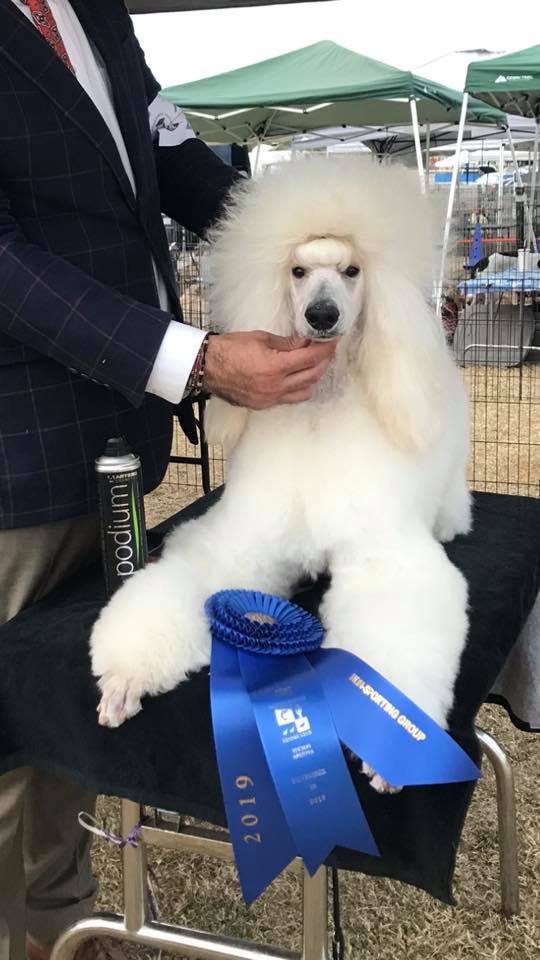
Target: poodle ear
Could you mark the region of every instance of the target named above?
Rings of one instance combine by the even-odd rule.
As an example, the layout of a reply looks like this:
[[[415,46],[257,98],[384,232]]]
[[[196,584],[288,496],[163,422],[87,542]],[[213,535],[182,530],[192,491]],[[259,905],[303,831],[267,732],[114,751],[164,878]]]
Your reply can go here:
[[[442,405],[448,379],[452,374],[452,362],[440,327],[422,292],[394,263],[380,261],[366,270],[366,297],[363,314],[364,325],[358,358],[360,381],[374,415],[387,436],[395,446],[411,453],[424,450],[437,440],[442,428]]]
[[[204,417],[204,430],[206,439],[209,444],[220,444],[226,453],[230,453],[238,442],[247,424],[249,412],[246,408],[235,406],[218,397],[212,397],[206,405]]]

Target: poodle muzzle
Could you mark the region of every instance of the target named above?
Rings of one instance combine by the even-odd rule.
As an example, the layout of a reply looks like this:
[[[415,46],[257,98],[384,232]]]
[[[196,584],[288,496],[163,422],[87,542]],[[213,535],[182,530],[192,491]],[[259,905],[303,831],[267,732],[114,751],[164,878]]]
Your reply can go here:
[[[324,338],[334,336],[338,333],[337,327],[340,317],[340,312],[338,306],[333,300],[327,299],[319,299],[311,302],[306,309],[304,314],[305,318],[315,334],[317,338]]]

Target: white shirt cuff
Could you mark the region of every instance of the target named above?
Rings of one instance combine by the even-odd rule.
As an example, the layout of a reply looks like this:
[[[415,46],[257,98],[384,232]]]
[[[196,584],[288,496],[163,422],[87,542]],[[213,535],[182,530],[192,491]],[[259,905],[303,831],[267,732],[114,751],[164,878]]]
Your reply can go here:
[[[154,365],[146,387],[146,392],[156,395],[174,404],[179,403],[182,399],[189,377],[202,342],[208,332],[173,320],[169,324],[155,359]]]

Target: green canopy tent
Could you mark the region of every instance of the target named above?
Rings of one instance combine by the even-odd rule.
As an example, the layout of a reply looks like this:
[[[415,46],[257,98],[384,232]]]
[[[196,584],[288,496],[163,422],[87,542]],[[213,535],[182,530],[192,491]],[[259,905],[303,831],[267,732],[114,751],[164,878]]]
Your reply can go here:
[[[540,44],[519,51],[491,59],[473,62],[469,66],[464,90],[471,95],[495,106],[507,113],[520,115],[538,120],[540,116]]]
[[[538,161],[539,128],[540,116],[540,44],[512,53],[485,61],[471,63],[468,70],[465,87],[467,93],[504,110],[508,114],[513,114],[533,119],[536,124],[536,130],[530,198],[531,204],[535,192]],[[519,185],[522,186],[520,173],[516,160],[511,131],[509,129],[509,142],[512,152]]]
[[[278,141],[299,133],[336,125],[360,127],[413,122],[418,168],[423,181],[423,165],[418,124],[441,122],[455,123],[460,116],[463,96],[457,92],[431,81],[362,55],[329,41],[322,41],[276,57],[218,75],[162,90],[162,95],[182,107],[197,133],[210,143],[243,143],[249,145]],[[504,123],[504,115],[494,108],[470,98],[467,116],[479,123]]]
[[[437,294],[437,307],[440,307],[445,268],[454,203],[464,125],[471,97],[503,110],[508,114],[514,114],[535,119],[536,131],[530,199],[534,196],[538,158],[540,106],[540,44],[525,49],[494,58],[473,62],[468,66],[456,150],[456,157],[450,189],[443,241],[441,264]],[[525,209],[528,226],[528,242],[533,250],[538,249],[529,205],[525,200]],[[518,185],[523,186],[510,128],[507,123],[508,142],[511,149]]]

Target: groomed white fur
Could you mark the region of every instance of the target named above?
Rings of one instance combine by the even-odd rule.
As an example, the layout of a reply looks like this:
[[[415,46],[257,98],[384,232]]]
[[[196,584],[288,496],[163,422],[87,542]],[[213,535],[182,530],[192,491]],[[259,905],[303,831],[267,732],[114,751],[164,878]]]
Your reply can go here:
[[[467,628],[465,581],[438,543],[470,529],[470,510],[465,478],[468,441],[466,396],[427,300],[430,277],[430,222],[414,178],[401,169],[378,167],[358,161],[317,159],[285,165],[271,176],[243,185],[214,237],[212,260],[214,324],[225,331],[262,329],[285,335],[309,332],[304,308],[323,296],[339,306],[339,337],[335,360],[310,402],[252,413],[214,398],[210,404],[206,427],[212,442],[222,442],[231,450],[227,487],[221,501],[200,519],[185,524],[168,538],[162,561],[131,577],[103,611],[92,633],[92,666],[103,692],[99,721],[113,727],[138,711],[142,696],[166,691],[209,662],[210,636],[203,610],[205,597],[222,588],[253,588],[289,597],[300,577],[329,570],[333,578],[322,607],[327,645],[346,648],[369,662],[441,724],[446,722]],[[305,266],[307,275],[295,279],[290,269]],[[344,274],[348,265],[360,267],[357,278]]]

